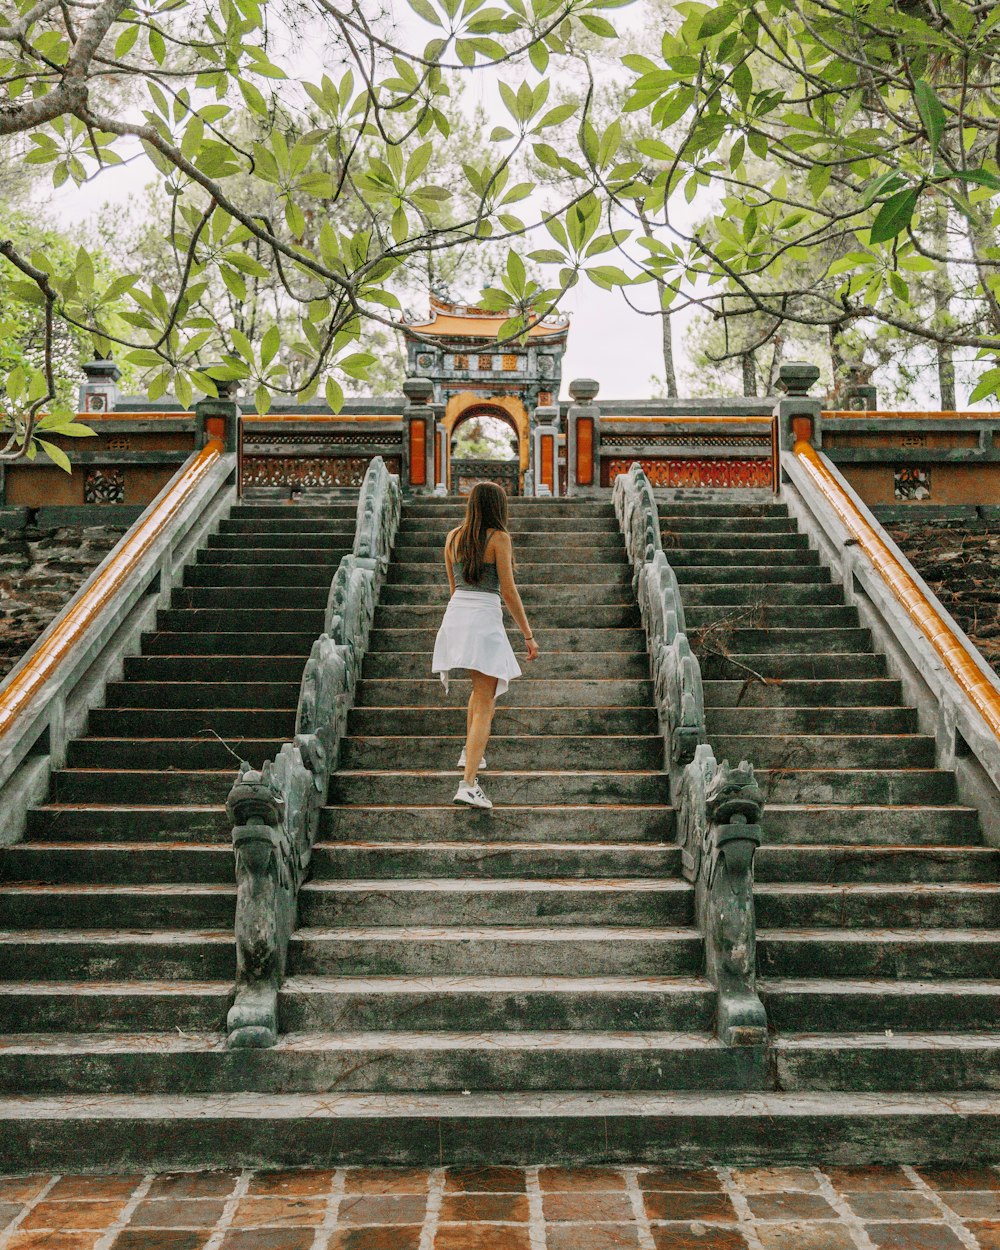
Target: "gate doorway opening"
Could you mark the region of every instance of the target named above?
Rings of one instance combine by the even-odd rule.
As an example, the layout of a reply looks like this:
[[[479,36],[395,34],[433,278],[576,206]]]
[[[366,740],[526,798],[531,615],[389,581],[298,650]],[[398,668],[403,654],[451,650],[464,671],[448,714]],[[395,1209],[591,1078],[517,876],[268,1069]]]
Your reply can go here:
[[[510,496],[523,494],[523,474],[529,463],[528,420],[522,405],[517,404],[517,410],[506,396],[501,402],[472,402],[460,407],[451,400],[443,422],[441,451],[446,461],[446,472],[441,474],[452,494],[468,494],[477,481],[492,481],[502,486]]]

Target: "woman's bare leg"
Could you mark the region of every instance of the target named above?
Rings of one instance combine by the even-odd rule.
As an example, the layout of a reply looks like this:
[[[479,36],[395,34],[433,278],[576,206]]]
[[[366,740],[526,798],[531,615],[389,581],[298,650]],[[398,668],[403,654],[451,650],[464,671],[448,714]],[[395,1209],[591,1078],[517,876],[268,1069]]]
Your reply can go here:
[[[464,781],[469,786],[475,782],[480,761],[484,755],[490,734],[495,703],[496,688],[498,679],[471,669],[472,691],[469,702]]]

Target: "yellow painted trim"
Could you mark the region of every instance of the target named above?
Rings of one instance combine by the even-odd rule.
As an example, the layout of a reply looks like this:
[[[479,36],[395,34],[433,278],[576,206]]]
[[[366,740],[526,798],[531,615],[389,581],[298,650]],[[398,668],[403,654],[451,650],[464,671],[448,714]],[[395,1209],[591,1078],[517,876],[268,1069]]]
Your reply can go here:
[[[506,417],[513,425],[519,441],[519,465],[522,473],[528,469],[530,462],[530,423],[527,411],[522,401],[514,395],[497,395],[486,397],[467,391],[451,396],[446,405],[445,413],[441,423],[447,432],[449,443],[454,430],[470,409],[492,407],[499,410],[496,415],[502,419]]]
[[[926,597],[920,588],[873,529],[809,443],[801,440],[794,445],[794,452],[815,486],[831,506],[873,564],[913,622],[921,631],[997,737],[1000,740],[1000,695],[977,666],[952,629]]]
[[[222,455],[222,443],[213,441],[200,450],[178,476],[158,504],[123,541],[110,563],[105,566],[85,595],[63,616],[30,661],[19,672],[0,698],[0,738],[11,729],[20,714],[53,676],[61,663],[86,636],[99,612],[127,580],[141,557],[178,511],[194,487]]]

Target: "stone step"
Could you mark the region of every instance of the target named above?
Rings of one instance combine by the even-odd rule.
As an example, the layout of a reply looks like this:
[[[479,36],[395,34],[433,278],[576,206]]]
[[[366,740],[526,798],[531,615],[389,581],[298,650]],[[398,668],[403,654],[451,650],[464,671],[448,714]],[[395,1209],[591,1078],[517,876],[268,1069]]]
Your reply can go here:
[[[649,679],[585,678],[531,678],[535,663],[523,666],[527,677],[513,682],[500,701],[499,707],[611,707],[649,705],[653,700],[653,684]],[[405,678],[398,676],[375,677],[367,666],[373,657],[369,657],[356,691],[356,706],[383,706],[394,705],[424,708],[440,704],[443,686],[438,677],[428,675],[422,678]],[[471,692],[471,681],[457,676],[450,682],[448,698],[455,704],[466,703]]]
[[[822,639],[830,647],[829,651],[818,652],[809,649],[808,638],[819,634],[865,632],[861,631],[803,631],[802,650],[760,651],[744,650],[732,636],[693,638],[693,649],[698,656],[706,684],[738,678],[746,685],[749,693],[751,684],[772,680],[776,685],[788,679],[820,681],[838,678],[847,671],[855,677],[885,678],[887,671],[885,656],[872,651],[852,650],[850,640],[843,640],[838,644],[831,639]],[[762,631],[757,645],[779,647],[784,645],[786,631]]]
[[[547,647],[566,645],[570,635],[589,636],[596,651],[624,650],[635,651],[645,650],[645,635],[640,628],[639,608],[634,604],[617,604],[603,600],[592,604],[562,604],[550,601],[539,604],[526,603],[526,607],[536,619],[540,634],[544,634]],[[433,604],[381,604],[375,611],[375,630],[423,629],[428,630],[432,641],[444,618],[447,597],[443,594],[440,601]],[[520,640],[521,631],[513,625],[509,612],[505,612],[507,631],[513,641]],[[629,630],[629,635],[619,637],[616,631]]]
[[[801,546],[788,548],[768,547],[745,552],[724,550],[673,548],[663,550],[680,583],[713,584],[731,582],[754,585],[781,581],[826,582],[830,580],[830,571],[819,564],[819,554],[816,550]]]
[[[494,732],[507,737],[515,733],[532,733],[537,735],[620,734],[648,735],[658,733],[657,714],[653,707],[587,708],[507,707],[500,701],[493,723]],[[352,735],[379,735],[391,730],[403,735],[448,734],[465,736],[467,713],[464,707],[354,707],[348,715],[348,732]]]
[[[354,526],[345,526],[338,532],[304,530],[288,533],[247,529],[234,530],[227,527],[207,537],[207,547],[198,552],[203,557],[209,553],[220,553],[226,551],[255,551],[257,558],[266,559],[270,553],[279,552],[282,558],[289,553],[301,552],[318,553],[320,559],[328,559],[327,553],[331,551],[347,552],[352,550]]]
[[[815,804],[767,802],[764,818],[766,842],[783,845],[891,847],[952,845],[977,847],[980,843],[979,813],[975,808],[954,805],[938,806],[927,803],[917,805]]]
[[[675,559],[675,552],[670,551],[669,561],[681,586],[749,586],[753,587],[792,584],[815,586],[829,586],[831,582],[829,568],[819,563],[819,555],[814,551],[790,551],[777,554],[795,556],[794,560],[758,559],[760,552],[754,552],[755,561],[745,561],[740,564],[726,564],[718,560],[713,564],[702,557],[697,561]]]
[[[631,626],[586,627],[560,625],[559,620],[573,616],[572,611],[555,609],[544,613],[545,625],[539,629],[539,642],[545,640],[545,653],[571,653],[580,660],[589,655],[640,654],[646,659],[647,651],[642,631]],[[413,607],[395,609],[384,608],[369,638],[369,652],[432,652],[442,616],[436,606],[424,611]],[[506,633],[515,650],[524,645],[520,629],[508,627]],[[607,609],[596,609],[612,615]],[[404,624],[408,617],[414,623]]]
[[[606,534],[621,540],[621,531],[615,518],[598,516],[576,518],[555,516],[526,516],[509,517],[508,528],[515,543],[520,536],[542,533],[573,534]],[[448,532],[461,524],[463,517],[459,515],[435,517],[429,516],[413,516],[405,509],[398,530],[398,541],[408,541],[416,535],[428,535],[442,547]]]
[[[653,923],[675,926],[693,923],[693,888],[685,881],[669,878],[645,878],[641,880],[500,878],[310,880],[300,889],[299,921],[306,926],[323,926],[335,923],[348,926],[399,923],[423,925],[444,924],[537,924],[542,918],[547,925],[603,925]],[[0,887],[0,903],[6,891]]]
[[[715,1006],[715,992],[704,978],[576,976],[459,976],[376,977],[295,976],[286,978],[279,996],[279,1010],[286,1029],[293,1032],[340,1030],[514,1030],[518,1031],[611,1029],[632,1032],[646,1030],[709,1031]]]
[[[827,883],[931,883],[993,883],[1000,879],[1000,850],[984,847],[884,845],[849,845],[801,846],[790,844],[772,845],[768,843],[761,847],[755,859],[755,878],[761,884],[813,881]]]
[[[155,770],[61,769],[53,772],[50,800],[59,803],[79,804],[84,803],[123,805],[146,804],[156,806],[175,805],[180,807],[224,804],[237,774],[235,760],[232,767],[221,770]]]
[[[524,564],[544,563],[548,561],[568,561],[561,534],[532,536],[530,540],[520,536],[514,537],[514,556],[517,570]],[[404,538],[396,543],[393,552],[393,561],[405,568],[412,566],[432,565],[440,571],[445,569],[443,547],[429,542],[423,543],[411,542]],[[627,561],[624,546],[620,539],[617,545],[591,543],[581,544],[580,554],[585,555],[588,565],[605,566],[623,565]]]
[[[230,743],[245,738],[267,738],[288,741],[294,734],[296,710],[293,706],[282,709],[213,708],[209,709],[141,708],[97,708],[90,711],[88,723],[89,733],[99,738],[115,738],[129,735],[137,738],[149,733],[151,726],[167,737],[197,737],[215,733]]]
[[[771,1028],[779,1033],[818,1033],[864,1031],[878,1033],[887,1030],[913,1032],[994,1030],[1000,1006],[1000,981],[848,979],[817,979],[766,978],[757,983],[768,1014]]]
[[[483,784],[493,803],[549,806],[565,803],[574,804],[588,803],[598,807],[623,803],[630,806],[646,803],[669,807],[669,778],[660,770],[645,772],[554,772],[505,772],[483,777]],[[449,803],[457,788],[457,771],[369,772],[342,770],[331,779],[329,802],[335,805],[390,805],[405,800],[407,804],[438,807]],[[487,822],[492,818],[490,813],[470,810],[464,814],[470,822]],[[480,826],[484,836],[489,830],[485,823]],[[79,778],[88,774],[76,773],[72,777]],[[951,774],[942,775],[952,782]],[[143,778],[149,774],[134,774]]]
[[[725,1047],[707,1031],[625,1033],[599,1030],[495,1032],[311,1032],[286,1035],[272,1049],[228,1051],[216,1035],[69,1035],[26,1034],[0,1043],[0,1084],[28,1096],[69,1091],[87,1095],[113,1093],[125,1086],[138,1095],[168,1094],[181,1087],[188,1093],[284,1092],[291,1088],[304,1095],[326,1091],[444,1091],[567,1090],[655,1088],[732,1090],[763,1087],[764,1063],[759,1051]]]
[[[881,927],[958,928],[1000,928],[1000,884],[977,882],[948,882],[895,883],[758,883],[754,889],[757,921],[761,928],[850,928],[877,925]]]
[[[230,518],[257,522],[276,519],[293,519],[308,523],[316,521],[340,519],[352,525],[356,524],[358,497],[356,492],[353,499],[313,504],[299,503],[292,504],[288,503],[272,504],[254,503],[234,505],[229,513]]]
[[[745,513],[719,513],[708,515],[692,515],[685,511],[664,511],[661,507],[659,511],[662,533],[672,535],[693,535],[703,533],[730,533],[740,536],[749,532],[758,534],[775,533],[796,533],[796,522],[783,511],[768,515],[760,515]]]
[[[231,847],[231,824],[226,815],[224,803],[211,806],[131,806],[46,804],[29,809],[27,816],[27,837],[31,839],[50,839],[56,841],[136,841],[176,843],[214,841]]]
[[[514,680],[501,699],[501,705],[506,703],[511,689],[520,684],[532,689],[545,682],[577,681],[587,678],[609,680],[644,679],[650,670],[646,652],[603,652],[543,651],[537,659],[528,664],[523,644],[515,648],[523,677]],[[377,648],[369,651],[364,660],[362,671],[365,679],[412,679],[430,676],[432,672],[433,644],[435,631],[428,631],[420,650],[395,651],[391,646],[378,646],[382,639],[374,630],[372,635]],[[447,696],[452,702],[458,701],[453,691],[446,696],[440,678],[434,677],[437,684],[436,700],[442,703]],[[455,678],[464,680],[465,669],[452,670]],[[539,644],[544,646],[545,634],[539,633]],[[401,696],[396,701],[405,706],[407,701]],[[534,703],[530,695],[523,702]]]
[[[169,930],[157,932],[143,929],[87,930],[10,930],[3,933],[0,942],[0,981],[84,981],[95,982],[122,981],[195,981],[232,982],[235,975],[235,940],[232,928],[216,930]]]
[[[700,976],[705,962],[701,935],[692,927],[666,928],[659,926],[530,926],[472,925],[465,923],[452,926],[334,927],[300,927],[292,937],[289,949],[289,968],[292,975],[369,977],[476,976],[572,977],[577,976]]]
[[[739,679],[705,679],[704,694],[707,714],[715,714],[716,709],[785,708],[817,707],[823,711],[834,708],[856,707],[860,708],[896,706],[902,702],[902,688],[899,680],[886,678],[848,679],[837,678],[817,679],[813,678],[797,679],[792,678],[763,682],[745,674]]]
[[[935,762],[935,741],[933,737],[916,734],[861,735],[857,734],[713,734],[711,740],[717,758],[733,760],[751,759],[756,768],[776,769],[782,767],[807,768],[811,767],[850,768],[933,767]]]
[[[344,540],[351,544],[356,528],[356,517],[332,518],[319,517],[307,519],[290,516],[284,517],[246,519],[242,517],[223,519],[219,526],[219,534],[225,536],[241,536],[250,541],[258,537],[264,539],[272,536],[283,541],[301,536],[307,539],[312,536]]]
[[[196,553],[196,567],[215,567],[236,568],[242,572],[253,569],[288,566],[296,567],[307,564],[330,571],[331,577],[343,557],[352,551],[352,541],[342,542],[337,545],[321,546],[298,544],[282,549],[271,547],[258,547],[254,538],[253,545],[242,543],[227,547],[203,547]]]
[[[304,633],[316,638],[323,631],[325,615],[324,606],[309,608],[273,608],[269,605],[266,609],[232,607],[191,609],[175,608],[160,610],[157,614],[157,629],[171,633],[196,633],[202,630],[224,634],[254,635],[264,624],[277,633]]]
[[[757,706],[723,707],[706,707],[707,732],[711,741],[718,735],[814,734],[913,734],[918,728],[917,710],[911,707],[845,706],[800,706],[761,707]]]
[[[735,612],[744,605],[758,604],[790,606],[797,605],[843,605],[843,589],[838,585],[824,581],[808,582],[775,581],[761,584],[722,584],[685,583],[683,597],[686,615],[697,607],[718,605],[721,611]]]
[[[755,770],[767,804],[828,804],[905,805],[950,803],[955,797],[955,779],[952,771],[927,768],[850,770],[786,768],[772,770],[760,768]]]
[[[258,660],[260,667],[267,668],[269,656],[307,655],[318,634],[315,630],[284,632],[256,630],[249,635],[238,631],[215,632],[204,629],[199,631],[174,632],[164,630],[142,633],[142,651],[144,655],[238,656],[251,657]]]
[[[242,708],[272,710],[297,706],[304,661],[298,661],[301,670],[295,680],[267,681],[244,680],[235,682],[206,680],[114,681],[107,683],[105,690],[105,705],[110,708],[130,708],[134,707],[192,709]]]
[[[582,548],[597,552],[607,549],[624,561],[626,557],[623,537],[617,525],[601,529],[525,529],[515,526],[510,530],[518,552],[538,548],[549,550],[565,548],[567,552]],[[443,560],[443,540],[449,531],[446,527],[429,529],[404,525],[399,530],[394,556],[414,552],[419,548],[433,548],[437,553],[437,558]]]
[[[48,840],[43,842],[24,841],[8,848],[0,859],[0,881],[42,884],[100,884],[111,881],[119,885],[143,884],[174,884],[186,882],[231,885],[234,878],[232,846],[221,842],[150,846],[144,842],[59,842]]]
[[[315,562],[276,564],[223,564],[219,565],[189,564],[185,566],[183,586],[188,587],[247,587],[259,592],[266,601],[270,597],[265,594],[272,586],[287,588],[329,586],[339,561],[319,563]]]
[[[602,613],[607,610],[623,614],[619,618],[634,624],[639,620],[638,610],[630,587],[609,587],[599,584],[591,586],[580,583],[550,583],[519,585],[519,593],[529,612],[540,605],[545,609],[547,622],[549,611],[567,608],[577,613],[571,624],[590,619],[592,613],[596,613],[598,624],[603,621]],[[451,594],[446,578],[442,575],[438,582],[407,585],[385,584],[381,589],[378,613],[388,606],[407,604],[434,608],[442,616]]]
[[[680,849],[675,845],[600,843],[484,841],[434,842],[423,840],[404,841],[402,837],[393,842],[319,842],[314,846],[311,867],[313,881],[361,878],[595,878],[680,877]],[[226,867],[232,877],[231,852]],[[50,861],[56,867],[62,862],[57,859]]]
[[[1000,1131],[1000,1114],[995,1093],[722,1092],[668,1092],[525,1091],[500,1093],[310,1094],[215,1094],[190,1097],[64,1094],[0,1100],[0,1168],[22,1171],[27,1157],[34,1167],[61,1170],[187,1169],[204,1155],[206,1141],[226,1142],[229,1165],[261,1167],[372,1164],[436,1167],[444,1165],[542,1164],[571,1159],[578,1165],[636,1160],[685,1167],[705,1158],[724,1165],[759,1166],[762,1158],[811,1167],[850,1161],[855,1165],[890,1162],[968,1164]]]
[[[230,586],[208,585],[174,587],[171,592],[170,603],[172,609],[217,609],[233,610],[248,601],[262,605],[254,609],[258,629],[263,619],[271,620],[282,619],[277,614],[289,609],[324,611],[329,595],[329,589],[333,574],[324,581],[319,580],[313,585],[253,587],[254,594],[240,597]]]
[[[81,1032],[118,1033],[124,1030],[139,1032],[224,1030],[226,1015],[233,998],[233,981],[114,981],[102,979],[93,981],[67,981],[0,982],[0,1034],[45,1033],[60,1034]],[[32,1153],[24,1156],[35,1161],[37,1157]]]
[[[767,517],[788,517],[788,505],[750,496],[761,496],[761,491],[748,489],[700,490],[665,488],[654,488],[653,493],[661,520],[670,520],[694,517],[733,519]],[[716,498],[704,498],[710,494]]]
[[[1000,1041],[995,1032],[936,1032],[919,1034],[905,1033],[891,1036],[849,1033],[785,1035],[774,1040],[774,1061],[781,1088],[786,1091],[859,1089],[892,1092],[965,1091],[996,1091],[1000,1086]]]
[[[831,654],[861,656],[872,651],[871,631],[865,628],[835,627],[796,628],[792,627],[770,628],[744,627],[735,623],[721,622],[717,625],[689,628],[689,637],[695,654],[721,650],[734,656],[750,655],[776,657],[771,662],[777,666],[785,659],[794,661],[803,656],[807,661],[820,660]],[[876,658],[885,663],[880,654]]]
[[[255,767],[261,767],[264,761],[274,757],[287,739],[281,738],[219,740],[213,737],[199,738],[108,738],[89,737],[70,741],[67,752],[67,768],[140,769],[221,770],[245,760]]]
[[[808,536],[800,533],[793,527],[790,532],[761,532],[753,528],[744,528],[742,532],[719,531],[715,529],[680,534],[661,524],[661,542],[668,559],[671,563],[675,552],[682,552],[686,555],[695,554],[703,558],[710,552],[738,552],[748,550],[762,553],[803,551],[809,548]]]
[[[300,683],[305,662],[308,657],[308,650],[303,653],[269,656],[263,661],[257,656],[242,654],[203,656],[179,655],[127,656],[124,662],[124,679],[129,682],[195,682],[220,683],[224,677],[236,688],[242,681],[257,683],[265,674],[271,683]],[[222,706],[232,705],[233,700],[223,700]]]
[[[994,979],[1000,962],[1000,932],[994,929],[978,930],[951,928],[885,928],[880,926],[866,929],[828,928],[813,931],[764,929],[758,931],[758,965],[763,976],[801,980],[826,975],[831,969],[846,977],[888,980],[941,982],[945,988],[949,980]]]
[[[588,517],[603,517],[613,519],[615,515],[614,505],[610,495],[600,499],[574,498],[557,499],[523,496],[508,497],[508,513],[511,518],[528,516],[563,517],[576,521]],[[418,496],[404,502],[403,514],[407,519],[417,516],[452,516],[455,524],[461,522],[466,513],[466,502],[458,496]]]
[[[55,928],[105,929],[111,927],[162,929],[181,928],[233,928],[236,890],[233,884],[180,883],[145,885],[112,885],[105,881],[97,885],[73,884],[41,885],[26,883],[0,885],[0,928],[22,929]]]
[[[718,604],[688,604],[685,592],[685,618],[689,634],[704,631],[741,633],[746,630],[793,631],[809,630],[821,634],[828,629],[858,628],[858,611],[856,607],[839,604],[772,604],[761,602],[728,605]]]
[[[487,774],[496,771],[614,769],[630,771],[663,767],[664,741],[660,735],[578,736],[505,734],[500,730],[490,738]],[[462,736],[392,736],[344,737],[341,747],[341,767],[347,769],[399,769],[446,768],[457,760],[466,740]],[[182,762],[201,760],[202,755],[177,752],[175,757]],[[206,752],[204,758],[208,762],[218,758]],[[135,757],[141,762],[146,758],[140,751]],[[243,754],[254,755],[248,748]]]
[[[674,835],[674,812],[667,806],[592,805],[527,806],[510,804],[492,810],[489,826],[468,818],[468,813],[451,803],[440,806],[326,806],[320,815],[320,839],[393,842],[402,836],[446,842],[482,841],[484,832],[522,843],[566,841],[576,844],[587,842],[609,843],[672,842]]]
[[[517,585],[582,583],[590,586],[599,585],[608,587],[609,598],[617,597],[612,592],[623,587],[631,587],[632,571],[627,565],[580,562],[565,563],[553,553],[553,560],[541,562],[518,561],[516,575]],[[387,581],[392,585],[437,583],[447,584],[443,565],[436,563],[417,563],[401,564],[391,562]],[[206,581],[200,584],[240,584],[235,582]],[[325,573],[321,570],[314,578],[317,582]],[[289,576],[285,584],[298,584]],[[193,571],[189,565],[185,573]],[[269,584],[263,582],[255,583],[261,585]]]

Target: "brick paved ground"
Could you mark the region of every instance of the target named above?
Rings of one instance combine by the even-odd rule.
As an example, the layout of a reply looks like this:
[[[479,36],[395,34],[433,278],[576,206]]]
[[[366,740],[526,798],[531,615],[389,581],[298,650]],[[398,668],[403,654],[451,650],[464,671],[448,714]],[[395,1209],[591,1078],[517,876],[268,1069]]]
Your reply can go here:
[[[574,1168],[495,1168],[472,1170],[351,1168],[319,1171],[182,1173],[143,1175],[0,1177],[0,1250],[858,1250],[1000,1250],[1000,1171],[993,1169],[836,1168],[720,1169],[685,1171],[651,1167]]]

